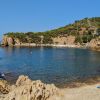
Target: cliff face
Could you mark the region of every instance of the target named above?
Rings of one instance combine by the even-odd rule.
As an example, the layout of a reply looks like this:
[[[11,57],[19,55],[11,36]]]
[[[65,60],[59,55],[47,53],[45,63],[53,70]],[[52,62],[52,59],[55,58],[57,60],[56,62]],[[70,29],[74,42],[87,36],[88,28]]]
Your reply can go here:
[[[97,39],[92,39],[89,44],[89,47],[97,47],[100,43],[100,41]]]
[[[19,39],[17,38],[7,37],[9,36],[5,35],[4,34],[3,39],[1,44],[4,46],[8,46],[21,45],[21,43]]]
[[[72,35],[65,37],[59,37],[53,38],[53,43],[56,44],[63,45],[67,45],[65,44],[71,45],[75,44],[75,36],[70,36]]]
[[[5,46],[30,46],[28,45],[33,46],[31,45],[35,46],[37,44],[35,43],[25,43],[19,42],[21,41],[17,38],[14,38],[6,36],[3,37],[2,45]],[[70,45],[74,45],[75,43],[75,36],[66,36],[68,37],[60,36],[62,37],[58,37],[52,38],[52,44],[61,45],[65,45],[69,44]],[[48,43],[47,42],[47,44],[48,44]],[[41,44],[40,43],[40,45],[41,45]]]
[[[81,47],[83,46],[79,43],[75,43],[75,41],[76,37],[71,35],[69,36],[60,36],[53,38],[52,39],[52,45],[50,45],[50,46],[56,45],[60,46],[58,45],[63,45],[71,47],[72,44],[74,47]],[[42,44],[31,43],[27,43],[19,42],[21,41],[17,38],[8,37],[7,35],[4,35],[2,43],[3,46],[41,46],[43,45]],[[95,38],[94,38],[89,42],[84,44],[84,47],[90,48],[94,50],[100,51],[100,36],[99,36]],[[45,44],[42,46],[47,46],[45,45],[49,46],[49,45],[47,45],[49,43]]]
[[[98,49],[96,50],[100,50],[100,35],[99,37],[91,40],[87,45],[87,47],[91,48],[95,50]]]
[[[3,38],[2,45],[5,46],[12,46],[16,43],[14,43],[14,39],[12,37],[4,36]]]

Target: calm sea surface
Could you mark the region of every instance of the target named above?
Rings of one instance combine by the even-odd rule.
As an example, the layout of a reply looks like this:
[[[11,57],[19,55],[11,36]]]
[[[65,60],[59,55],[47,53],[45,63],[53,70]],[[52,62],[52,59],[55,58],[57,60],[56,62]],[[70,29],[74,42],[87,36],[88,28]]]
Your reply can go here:
[[[11,48],[9,47],[5,48],[1,48],[0,46],[0,72],[8,73],[8,77],[11,73],[12,75],[12,77],[24,74],[24,75],[28,75],[31,79],[36,80],[42,80],[43,82],[50,83],[55,83],[56,85],[60,85],[65,84],[69,82],[72,82],[78,79],[82,79],[90,77],[99,76],[100,76],[100,52],[97,52],[84,49],[80,49],[64,48],[44,48],[40,47],[30,48],[26,47],[20,48]]]

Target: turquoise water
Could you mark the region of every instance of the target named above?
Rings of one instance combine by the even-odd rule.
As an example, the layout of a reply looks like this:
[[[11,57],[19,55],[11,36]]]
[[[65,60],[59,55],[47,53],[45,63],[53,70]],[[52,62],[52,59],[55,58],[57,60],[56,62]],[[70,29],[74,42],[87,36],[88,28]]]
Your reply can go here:
[[[100,52],[97,52],[84,49],[60,48],[46,48],[40,47],[30,48],[26,47],[20,48],[12,48],[8,47],[6,48],[0,48],[0,71],[5,73],[14,73],[16,75],[22,75],[20,74],[28,75],[31,79],[36,80],[42,80],[43,82],[50,83],[55,83],[56,85],[60,85],[65,84],[69,82],[72,82],[78,79],[82,79],[90,77],[99,76],[100,76]],[[12,74],[13,78],[15,76]]]

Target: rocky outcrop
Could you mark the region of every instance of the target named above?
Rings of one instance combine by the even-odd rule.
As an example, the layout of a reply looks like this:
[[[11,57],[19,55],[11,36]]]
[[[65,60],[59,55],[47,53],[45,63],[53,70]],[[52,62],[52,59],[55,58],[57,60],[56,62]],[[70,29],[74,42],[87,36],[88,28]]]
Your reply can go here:
[[[100,43],[100,41],[97,39],[92,39],[88,45],[90,47],[97,47]]]
[[[24,75],[20,76],[16,83],[16,85],[11,86],[10,89],[9,93],[2,98],[0,100],[47,100],[54,96],[54,95],[58,95],[59,94],[58,89],[55,85],[51,84],[52,85],[42,83],[40,80],[34,81],[30,80],[27,76],[22,76]]]
[[[53,38],[53,43],[55,44],[64,45],[68,44],[71,45],[75,44],[75,36],[70,36],[72,35],[65,37],[59,37]]]
[[[10,89],[10,86],[6,83],[8,82],[4,80],[0,80],[0,93],[5,94],[9,93]]]
[[[5,35],[3,38],[2,43],[3,46],[13,46],[15,43],[13,38],[11,37],[9,37]]]
[[[100,51],[100,37],[93,39],[88,43],[87,42],[87,47],[88,47],[94,50]]]
[[[14,38],[15,45],[17,46],[18,44],[18,46],[22,44],[21,43],[19,39],[18,38]]]
[[[7,40],[7,36],[3,36],[3,39],[1,44],[5,46],[9,45],[8,44]]]

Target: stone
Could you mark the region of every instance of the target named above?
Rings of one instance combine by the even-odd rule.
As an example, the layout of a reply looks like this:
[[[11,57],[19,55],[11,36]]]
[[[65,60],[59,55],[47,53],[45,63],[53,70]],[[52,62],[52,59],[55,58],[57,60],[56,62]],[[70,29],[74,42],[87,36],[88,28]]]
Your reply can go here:
[[[0,80],[0,93],[5,94],[9,93],[10,89],[10,87],[5,80]]]
[[[5,98],[1,100],[48,100],[50,97],[55,95],[59,93],[58,90],[58,89],[55,85],[51,84],[52,85],[42,83],[40,80],[34,81],[31,80],[27,77],[29,76],[27,76],[21,75],[23,76],[19,76],[18,81],[17,79],[16,84],[15,86],[11,86],[11,88],[10,92],[6,95],[5,94]]]

